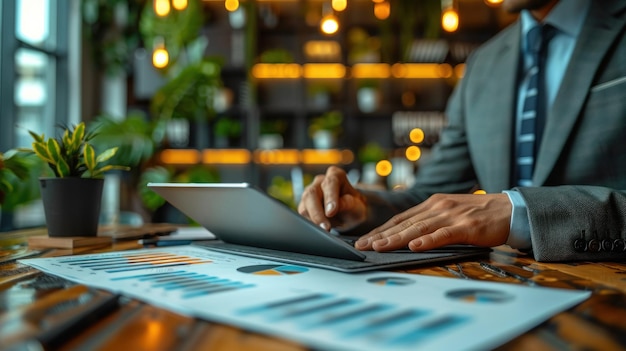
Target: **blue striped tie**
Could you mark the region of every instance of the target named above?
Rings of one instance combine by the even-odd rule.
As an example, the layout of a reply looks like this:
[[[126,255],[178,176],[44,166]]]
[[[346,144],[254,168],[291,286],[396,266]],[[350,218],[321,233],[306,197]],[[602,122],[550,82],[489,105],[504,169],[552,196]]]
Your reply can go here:
[[[545,121],[546,107],[543,77],[543,73],[545,61],[545,50],[547,43],[554,33],[554,28],[545,24],[544,26],[536,26],[529,31],[527,35],[528,50],[532,55],[532,64],[529,72],[528,85],[525,94],[522,112],[520,128],[518,135],[517,164],[517,186],[532,186],[532,178],[535,162],[535,156],[539,146]]]

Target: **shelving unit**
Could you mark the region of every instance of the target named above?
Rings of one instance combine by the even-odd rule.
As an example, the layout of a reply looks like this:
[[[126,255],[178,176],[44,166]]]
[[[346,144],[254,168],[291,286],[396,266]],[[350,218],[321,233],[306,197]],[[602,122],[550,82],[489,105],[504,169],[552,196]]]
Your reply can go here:
[[[266,188],[276,174],[288,178],[292,168],[297,167],[307,172],[321,173],[328,165],[337,163],[347,168],[359,168],[358,150],[368,142],[376,142],[389,151],[391,158],[413,143],[406,136],[412,128],[423,128],[427,135],[421,147],[429,147],[437,138],[438,132],[444,123],[443,110],[456,81],[462,76],[464,55],[453,54],[448,44],[456,39],[441,37],[436,41],[415,41],[409,49],[399,51],[399,39],[392,34],[402,26],[394,19],[382,21],[373,18],[371,0],[351,0],[347,10],[337,14],[342,28],[335,36],[324,36],[317,27],[325,1],[318,0],[287,1],[249,1],[241,3],[246,12],[246,27],[233,28],[223,2],[215,1],[202,2],[210,20],[203,33],[209,40],[207,55],[223,56],[225,63],[222,76],[225,87],[233,93],[233,106],[219,116],[230,116],[241,121],[244,127],[242,137],[227,149],[216,149],[212,143],[210,149],[182,150],[165,150],[160,161],[179,166],[190,163],[181,161],[184,153],[191,154],[191,163],[212,165],[229,172],[224,181],[246,181]],[[343,114],[343,131],[336,147],[327,151],[315,150],[307,129],[313,118],[333,109]],[[267,121],[284,121],[283,144],[278,150],[261,150],[259,140]],[[378,87],[380,104],[369,111],[358,105],[357,96],[362,85],[374,82]],[[361,62],[354,53],[352,42],[354,33],[365,35],[382,47],[372,55],[361,55]],[[431,45],[441,50],[442,44],[446,52],[431,62],[407,62],[402,57],[402,51],[411,50],[411,57],[420,61],[419,45]],[[271,49],[289,54],[287,62],[260,62]],[[324,86],[330,89],[326,96],[313,97],[312,92]],[[413,37],[420,39],[421,33],[415,32]]]

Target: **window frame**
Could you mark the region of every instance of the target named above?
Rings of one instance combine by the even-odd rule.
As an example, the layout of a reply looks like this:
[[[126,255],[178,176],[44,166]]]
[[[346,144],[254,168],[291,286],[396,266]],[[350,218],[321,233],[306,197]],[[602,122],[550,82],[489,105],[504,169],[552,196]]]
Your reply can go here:
[[[80,80],[81,72],[81,0],[49,0],[49,10],[48,14],[51,38],[41,46],[25,42],[17,37],[17,16],[18,0],[0,1],[0,151],[4,152],[19,146],[17,126],[19,119],[19,108],[15,101],[15,88],[18,77],[16,55],[19,49],[26,49],[46,55],[49,59],[52,79],[47,81],[45,87],[49,100],[42,106],[51,106],[43,109],[43,116],[41,116],[41,132],[51,133],[59,125],[71,125],[80,122],[81,98]],[[2,219],[2,228],[14,228],[14,214],[1,213]]]

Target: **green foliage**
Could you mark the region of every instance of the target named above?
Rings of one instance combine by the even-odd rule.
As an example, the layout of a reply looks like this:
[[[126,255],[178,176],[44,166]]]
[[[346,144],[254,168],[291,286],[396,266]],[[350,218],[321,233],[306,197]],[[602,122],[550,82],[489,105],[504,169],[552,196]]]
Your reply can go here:
[[[164,129],[158,122],[156,123],[150,121],[140,113],[130,113],[125,119],[116,119],[106,115],[98,116],[89,126],[98,131],[91,141],[96,151],[102,151],[118,146],[118,150],[110,160],[110,163],[132,167],[138,166],[147,161],[152,157],[163,138],[162,130]]]
[[[225,116],[216,121],[214,128],[214,131],[217,136],[221,136],[231,138],[239,137],[242,132],[242,125],[241,121],[227,116]]]
[[[260,122],[260,134],[264,135],[267,134],[282,134],[286,131],[287,127],[287,122],[282,119],[267,119]]]
[[[294,195],[293,182],[281,176],[274,176],[267,190],[268,195],[269,195],[285,204],[292,209],[295,210],[297,209],[297,205],[296,200]],[[303,178],[303,185],[306,186],[312,182],[313,176],[309,174],[304,174]]]
[[[369,142],[360,148],[357,156],[361,164],[376,162],[387,158],[387,154],[385,150],[378,143],[374,142]]]
[[[47,165],[32,153],[16,150],[10,150],[3,154],[0,151],[0,203],[3,211],[13,211],[17,206],[34,200],[40,197],[38,183],[38,177],[44,170]]]
[[[259,62],[262,63],[274,64],[281,63],[292,63],[295,61],[292,54],[286,49],[276,48],[278,49],[270,49],[263,51],[259,57]]]
[[[204,18],[200,0],[189,0],[188,5],[184,10],[179,11],[172,8],[169,14],[163,17],[157,16],[153,7],[153,1],[146,1],[141,16],[139,24],[139,30],[147,48],[152,49],[156,39],[161,38],[167,48],[170,58],[170,63],[167,68],[175,66],[184,48],[200,36]]]
[[[296,210],[296,205],[294,197],[292,182],[280,176],[273,177],[270,185],[267,190],[268,195],[282,202],[291,208]]]
[[[342,126],[343,119],[343,115],[340,111],[334,110],[335,111],[330,111],[312,119],[309,125],[309,133],[312,137],[318,130],[327,130],[333,132],[333,134],[337,135],[341,133],[343,129]]]
[[[129,71],[135,50],[139,45],[139,37],[137,25],[142,5],[140,1],[128,0],[81,0],[83,36],[91,51],[96,64],[107,74],[114,75],[124,72]],[[125,20],[121,20],[119,7],[125,8]]]
[[[129,167],[106,164],[105,162],[114,156],[119,147],[113,147],[97,155],[90,141],[97,134],[92,132],[87,132],[85,123],[82,122],[72,128],[66,128],[62,137],[58,139],[52,138],[46,138],[44,134],[39,135],[31,131],[28,131],[34,140],[31,151],[43,161],[46,162],[54,173],[56,177],[62,177],[103,178],[106,171],[117,169],[128,171]]]
[[[173,171],[164,167],[159,166],[151,168],[145,170],[141,175],[138,187],[139,195],[144,206],[147,210],[154,211],[163,205],[167,202],[159,195],[147,187],[147,183],[159,183],[170,182],[173,177]]]
[[[215,114],[213,106],[213,102],[216,91],[222,85],[221,78],[221,60],[206,58],[199,62],[188,65],[178,75],[163,86],[157,91],[152,99],[150,108],[153,117],[159,120],[168,120],[174,118],[183,118],[191,120],[207,120]]]

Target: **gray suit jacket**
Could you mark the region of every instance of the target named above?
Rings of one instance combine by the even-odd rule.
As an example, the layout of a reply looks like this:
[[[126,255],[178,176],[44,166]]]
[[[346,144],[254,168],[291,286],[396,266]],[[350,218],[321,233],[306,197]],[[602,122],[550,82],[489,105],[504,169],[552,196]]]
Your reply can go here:
[[[626,237],[626,0],[593,1],[554,104],[548,113],[543,142],[538,153],[534,181],[540,187],[519,189],[528,206],[534,255],[537,260],[550,261],[581,260],[609,260],[626,258],[623,242]],[[468,61],[465,75],[450,98],[446,112],[448,123],[429,159],[418,171],[416,184],[406,191],[389,193],[366,193],[372,210],[366,228],[381,224],[395,213],[416,205],[435,193],[466,193],[478,187],[495,194],[511,187],[517,68],[520,57],[520,23],[516,22],[474,52]]]

